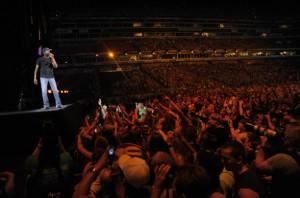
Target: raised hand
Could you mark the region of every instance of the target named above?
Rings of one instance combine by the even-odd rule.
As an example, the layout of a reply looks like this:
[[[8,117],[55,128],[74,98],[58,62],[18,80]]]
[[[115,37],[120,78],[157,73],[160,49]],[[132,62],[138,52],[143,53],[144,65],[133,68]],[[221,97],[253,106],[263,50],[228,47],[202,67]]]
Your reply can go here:
[[[171,100],[169,96],[165,95],[167,96],[164,96],[164,99],[167,100]]]
[[[162,130],[158,130],[158,132],[159,134],[166,143],[168,142],[168,137]]]
[[[160,188],[160,190],[163,186],[163,184],[166,179],[169,172],[171,168],[171,166],[166,164],[164,164],[160,165],[161,166],[155,168],[155,177],[154,184],[153,184],[155,188]]]
[[[54,54],[50,52],[49,55],[50,58],[54,58]]]

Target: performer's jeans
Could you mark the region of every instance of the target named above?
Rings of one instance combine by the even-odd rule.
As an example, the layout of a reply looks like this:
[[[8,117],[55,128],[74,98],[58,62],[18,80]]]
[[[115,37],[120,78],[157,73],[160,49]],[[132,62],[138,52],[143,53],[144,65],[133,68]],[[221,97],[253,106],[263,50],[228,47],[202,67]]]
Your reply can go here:
[[[56,107],[63,105],[61,103],[61,102],[59,94],[57,87],[56,82],[54,78],[42,78],[41,76],[40,80],[42,93],[43,103],[44,107],[49,107],[49,101],[47,93],[48,82],[49,83],[55,99]]]

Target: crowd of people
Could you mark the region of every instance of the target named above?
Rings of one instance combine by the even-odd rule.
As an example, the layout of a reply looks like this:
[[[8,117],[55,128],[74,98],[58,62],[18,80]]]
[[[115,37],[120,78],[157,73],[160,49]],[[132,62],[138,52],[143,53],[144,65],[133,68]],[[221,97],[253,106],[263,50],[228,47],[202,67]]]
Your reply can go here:
[[[235,197],[294,197],[299,195],[299,148],[300,144],[299,105],[299,86],[265,87],[254,89],[237,89],[232,92],[224,92],[218,91],[205,94],[193,95],[177,95],[173,97],[166,96],[159,98],[154,98],[125,107],[122,103],[111,105],[103,105],[100,100],[95,114],[88,115],[79,133],[76,145],[79,152],[85,161],[81,180],[77,183],[73,196],[78,197],[85,196],[98,197]]]
[[[189,50],[199,50],[203,52],[207,50],[217,50],[215,49],[224,50],[232,50],[247,51],[247,49],[255,49],[278,48],[291,48],[296,46],[297,42],[293,42],[284,39],[264,38],[237,38],[195,38],[191,37],[183,38],[182,37],[176,38],[151,38],[143,37],[141,38],[137,38],[115,39],[117,38],[103,40],[99,40],[96,42],[90,42],[80,43],[80,48],[74,48],[73,44],[65,45],[67,44],[62,45],[58,44],[59,53],[68,55],[84,53],[98,54],[105,53],[109,50],[114,52],[120,56],[124,55],[126,53],[130,54],[134,53],[136,54],[140,52],[146,54],[151,54],[152,52],[156,52],[172,50],[180,51]]]
[[[183,38],[147,38],[141,37],[143,38],[117,39],[112,39],[102,40],[95,42],[89,42],[82,44],[80,48],[74,48],[67,45],[65,46],[60,46],[61,51],[64,53],[101,53],[105,53],[108,49],[117,53],[120,54],[127,52],[148,52],[166,50],[195,50],[222,49],[257,49],[264,48],[293,47],[292,43],[286,43],[286,40],[281,39],[271,39],[273,38],[266,39],[262,38],[258,40],[257,38],[229,38],[195,38],[191,37]]]
[[[161,63],[145,64],[141,66],[139,70],[135,70],[123,72],[122,78],[110,83],[111,91],[110,95],[115,96],[134,95],[150,93],[181,94],[195,94],[201,91],[207,92],[219,89],[243,88],[262,86],[271,86],[291,84],[296,84],[299,82],[300,76],[299,70],[295,64],[285,63],[280,63],[277,61],[266,62],[261,61],[257,62],[251,63],[240,63],[236,62],[220,63],[213,63],[209,64],[205,63],[199,64],[193,62],[189,63]]]
[[[96,105],[85,118],[81,127],[77,133],[73,148],[65,148],[53,121],[45,121],[40,139],[34,151],[26,160],[25,197],[131,197],[145,197],[158,198],[162,197],[211,198],[267,198],[298,197],[300,193],[300,95],[299,74],[296,67],[284,65],[275,65],[271,68],[266,65],[225,65],[221,66],[217,64],[210,67],[189,66],[184,68],[180,65],[173,68],[165,67],[151,69],[147,68],[149,72],[153,72],[166,81],[158,82],[154,79],[156,85],[141,79],[137,72],[129,81],[137,84],[134,91],[139,91],[138,85],[143,85],[142,90],[152,87],[153,93],[164,83],[175,91],[163,93],[157,90],[157,94],[143,98],[120,100],[98,100]],[[14,172],[1,172],[0,197],[14,197]],[[169,73],[171,78],[166,77]],[[166,70],[164,74],[161,70]]]

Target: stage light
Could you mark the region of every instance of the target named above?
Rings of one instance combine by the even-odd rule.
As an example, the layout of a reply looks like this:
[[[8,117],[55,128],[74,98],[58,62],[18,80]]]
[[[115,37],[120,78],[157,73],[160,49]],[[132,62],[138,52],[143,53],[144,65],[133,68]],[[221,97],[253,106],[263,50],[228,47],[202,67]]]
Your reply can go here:
[[[99,57],[99,54],[97,53],[94,55],[97,57]]]
[[[141,32],[137,32],[133,34],[135,35],[133,36],[138,37],[143,37],[143,33]]]
[[[133,24],[133,27],[142,27],[142,23],[140,22],[133,22],[132,26]]]
[[[264,32],[260,35],[263,37],[267,37],[267,33]]]
[[[69,92],[69,90],[58,90],[58,93],[64,94],[68,94]],[[47,93],[50,94],[52,93],[52,90],[47,90]]]
[[[108,52],[108,57],[113,59],[115,55],[114,54],[113,52]]]
[[[207,32],[202,32],[201,35],[203,37],[209,37],[209,33]]]
[[[288,25],[285,24],[278,26],[282,29],[287,29],[288,27]]]

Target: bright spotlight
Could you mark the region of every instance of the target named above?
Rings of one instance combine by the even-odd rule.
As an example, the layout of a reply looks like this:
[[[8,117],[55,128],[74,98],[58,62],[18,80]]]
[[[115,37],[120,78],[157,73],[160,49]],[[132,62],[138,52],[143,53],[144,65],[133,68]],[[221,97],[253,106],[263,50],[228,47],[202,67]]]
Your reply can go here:
[[[115,56],[113,52],[108,52],[109,59],[110,58],[114,58],[114,56]]]

